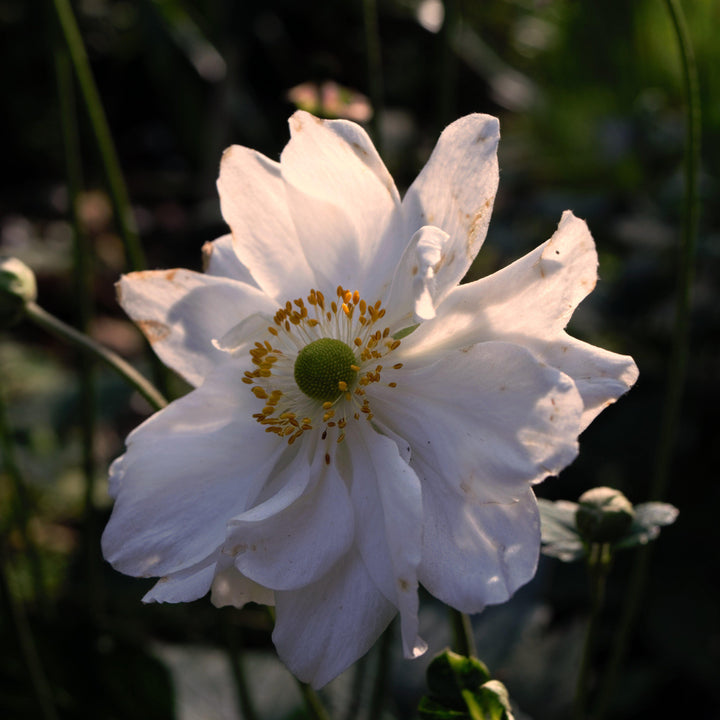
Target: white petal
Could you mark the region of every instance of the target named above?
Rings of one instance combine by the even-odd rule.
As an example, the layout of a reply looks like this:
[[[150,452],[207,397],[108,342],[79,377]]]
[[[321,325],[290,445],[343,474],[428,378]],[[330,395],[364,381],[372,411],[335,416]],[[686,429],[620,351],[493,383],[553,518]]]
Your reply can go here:
[[[273,641],[281,659],[299,680],[310,683],[316,688],[322,687],[341,673],[368,651],[395,615],[396,609],[375,586],[357,552],[353,552],[336,565],[328,574],[313,584],[297,590],[276,592],[276,623],[273,635]]]
[[[423,485],[424,512],[423,557],[419,573],[420,581],[429,592],[450,606],[467,613],[479,612],[488,604],[504,602],[519,588],[535,575],[540,543],[540,525],[536,502],[532,490],[528,488],[511,504],[499,504],[494,502],[470,501],[461,495],[439,475],[425,468],[426,480]]]
[[[247,509],[258,495],[279,457],[288,447],[252,419],[252,396],[241,382],[242,366],[215,373],[200,387],[148,419],[127,438],[128,451],[111,467],[110,490],[116,500],[110,520],[103,534],[103,554],[117,570],[136,576],[166,575],[188,568],[206,558],[221,546],[225,538],[227,521]],[[246,407],[237,399],[249,395]]]
[[[473,114],[457,120],[444,130],[428,162],[405,196],[402,207],[406,222],[407,237],[412,236],[421,226],[434,225],[449,234],[450,239],[444,249],[443,256],[435,268],[435,273],[439,296],[444,296],[465,274],[485,239],[498,183],[497,147],[499,139],[499,127],[497,119],[487,115]]]
[[[435,306],[438,296],[438,288],[435,275],[435,271],[441,261],[443,250],[449,239],[448,234],[438,228],[431,226],[424,226],[415,233],[404,253],[396,270],[387,304],[388,312],[388,324],[392,327],[403,321],[407,324],[433,318],[435,314]]]
[[[214,241],[205,243],[202,248],[203,268],[205,274],[233,279],[255,287],[259,287],[246,266],[241,263],[235,251],[231,234],[227,234]]]
[[[256,583],[242,575],[234,566],[230,566],[217,573],[213,581],[211,589],[211,603],[217,607],[221,607],[229,605],[240,608],[249,602],[271,606],[275,604],[273,591]]]
[[[235,557],[235,567],[246,576],[266,587],[276,590],[289,590],[304,586],[319,579],[348,551],[353,539],[353,514],[346,487],[333,466],[326,466],[324,457],[319,453],[312,468],[307,462],[298,458],[286,472],[293,473],[280,500],[276,497],[230,521],[228,528],[227,551]]]
[[[594,287],[597,277],[597,257],[594,244],[585,222],[566,212],[552,238],[532,252],[495,274],[454,289],[437,309],[437,318],[421,325],[396,352],[403,359],[436,357],[451,348],[460,348],[490,339],[505,340],[525,346],[542,361],[557,368],[575,380],[585,405],[582,423],[583,428],[605,407],[627,390],[637,379],[637,369],[632,358],[609,352],[575,340],[562,331],[576,306]]]
[[[357,289],[372,302],[379,288],[392,279],[392,272],[411,234],[404,236],[398,231],[387,232],[395,217],[399,221],[400,200],[393,181],[364,130],[354,123],[344,120],[321,120],[303,112],[296,112],[290,119],[291,139],[280,157],[283,177],[294,192],[289,192],[289,199],[298,234],[314,270],[333,289],[340,283],[353,290]]]
[[[412,448],[412,467],[419,458],[436,473],[445,477],[460,495],[470,500],[505,503],[516,499],[528,483],[539,481],[569,464],[576,457],[582,401],[573,382],[562,373],[537,361],[530,352],[519,346],[501,342],[488,342],[448,353],[436,362],[424,367],[397,370],[397,388],[369,385],[367,391],[371,406],[377,418],[407,440]]]
[[[315,284],[315,277],[304,255],[288,206],[285,184],[282,178],[279,164],[248,148],[234,145],[226,150],[222,159],[218,188],[223,216],[231,229],[235,251],[241,263],[247,267],[260,287],[278,303],[284,303],[287,299],[306,295]]]
[[[356,512],[357,542],[363,560],[376,585],[400,610],[404,652],[406,657],[417,657],[428,648],[418,635],[418,600],[417,569],[420,559],[422,524],[422,501],[420,483],[415,473],[401,457],[395,442],[379,434],[367,422],[362,422],[353,429],[352,437],[345,442],[349,457],[346,462],[346,471],[352,478],[351,495]]]
[[[278,308],[258,289],[234,280],[206,275],[182,269],[162,271],[141,271],[122,276],[117,286],[118,299],[123,308],[141,329],[162,361],[193,385],[199,385],[215,365],[228,357],[213,346],[212,339],[223,335],[238,322],[241,317],[254,312],[274,313]]]
[[[150,591],[142,598],[143,602],[166,602],[173,603],[194,601],[204,596],[210,588],[216,568],[215,556],[211,556],[197,565],[182,571],[160,578]]]

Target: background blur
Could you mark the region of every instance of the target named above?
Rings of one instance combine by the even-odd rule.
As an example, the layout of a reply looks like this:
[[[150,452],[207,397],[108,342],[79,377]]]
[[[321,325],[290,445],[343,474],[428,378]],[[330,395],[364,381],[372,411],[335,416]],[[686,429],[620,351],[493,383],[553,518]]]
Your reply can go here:
[[[225,232],[214,184],[223,148],[237,142],[277,158],[288,137],[286,119],[298,105],[322,115],[365,120],[402,192],[423,165],[442,127],[460,115],[479,110],[501,117],[501,183],[488,238],[471,272],[474,277],[494,271],[548,239],[565,208],[587,219],[598,245],[601,282],[573,317],[571,332],[603,347],[633,355],[642,371],[637,386],[586,430],[575,465],[537,488],[539,496],[572,500],[596,484],[618,486],[634,503],[648,500],[670,347],[683,183],[684,110],[678,50],[664,4],[655,0],[487,0],[377,0],[382,76],[370,75],[361,1],[81,0],[73,4],[127,181],[149,267],[200,267],[200,245]],[[30,678],[45,678],[58,718],[236,718],[239,714],[231,660],[239,643],[248,648],[242,657],[262,719],[302,718],[298,689],[273,654],[267,617],[257,608],[217,611],[206,599],[187,605],[144,606],[139,602],[150,583],[115,574],[101,559],[98,539],[110,510],[105,481],[107,464],[122,451],[124,436],[150,412],[147,404],[104,367],[89,371],[72,350],[25,322],[0,334],[0,382],[5,420],[23,482],[19,498],[6,445],[0,468],[0,522],[3,566],[0,626],[0,717],[44,718]],[[702,203],[688,378],[668,500],[681,509],[677,523],[663,532],[652,553],[650,580],[609,717],[616,718],[719,716],[720,616],[715,584],[720,571],[720,485],[715,463],[720,399],[720,205],[717,201],[720,163],[720,4],[709,0],[684,1],[697,58],[703,106]],[[20,257],[37,272],[40,304],[74,325],[82,322],[73,277],[73,242],[54,56],[58,30],[51,1],[0,0],[0,135],[3,141],[0,181],[0,253]],[[587,609],[585,568],[542,557],[537,577],[508,603],[474,618],[480,656],[507,686],[522,718],[568,718]],[[145,343],[115,303],[113,283],[127,267],[98,155],[82,104],[69,98],[77,110],[83,190],[77,210],[92,253],[91,334],[152,375]],[[391,718],[412,718],[428,659],[451,640],[445,612],[425,596],[421,618],[430,653],[412,664],[390,653],[383,711]],[[365,661],[330,686],[324,696],[337,718],[365,717],[380,653],[376,647]],[[631,550],[612,569],[598,657],[608,654],[632,566]],[[92,452],[84,451],[81,378],[93,380]],[[374,83],[381,83],[383,107],[371,106]],[[181,381],[171,378],[168,393],[184,393]]]

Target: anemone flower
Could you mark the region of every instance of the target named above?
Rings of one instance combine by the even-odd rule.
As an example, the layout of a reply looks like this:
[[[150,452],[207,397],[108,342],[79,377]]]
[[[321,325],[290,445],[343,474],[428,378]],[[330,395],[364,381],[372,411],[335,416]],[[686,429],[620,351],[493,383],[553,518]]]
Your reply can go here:
[[[204,246],[205,273],[179,269],[126,274],[119,282],[120,304],[145,333],[161,359],[195,388],[143,423],[128,437],[126,453],[112,464],[109,488],[116,502],[103,538],[104,555],[117,570],[135,576],[160,578],[144,601],[189,602],[210,592],[215,605],[262,603],[276,606],[273,640],[281,659],[299,679],[322,687],[366,652],[398,612],[405,656],[416,657],[427,649],[418,632],[418,584],[445,603],[468,614],[506,600],[535,574],[540,542],[538,511],[531,485],[569,465],[578,453],[578,436],[591,420],[632,385],[638,374],[633,360],[576,340],[563,331],[575,307],[595,287],[597,254],[585,222],[566,212],[552,238],[498,273],[459,285],[484,241],[498,182],[498,120],[478,113],[454,121],[443,133],[426,165],[403,199],[363,128],[346,120],[324,121],[299,111],[290,118],[291,138],[277,163],[246,147],[232,146],[223,156],[218,184],[222,213],[232,233]]]

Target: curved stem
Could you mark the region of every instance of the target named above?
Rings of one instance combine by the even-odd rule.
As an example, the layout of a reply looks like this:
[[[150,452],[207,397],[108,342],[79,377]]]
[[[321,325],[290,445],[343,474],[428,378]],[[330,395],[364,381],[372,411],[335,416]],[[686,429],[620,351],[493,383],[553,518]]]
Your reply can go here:
[[[458,653],[467,657],[476,657],[476,650],[470,617],[466,614],[459,611],[453,608],[450,608],[454,642],[454,648]]]
[[[46,311],[34,302],[28,302],[25,306],[26,316],[35,323],[64,340],[68,341],[84,352],[90,353],[105,363],[114,370],[138,391],[151,405],[155,410],[159,410],[167,406],[167,401],[151,383],[126,361],[114,352],[100,345],[88,336],[81,333]]]
[[[666,5],[679,46],[686,103],[686,140],[684,156],[684,175],[685,185],[681,239],[679,249],[676,307],[672,346],[666,394],[653,477],[649,497],[653,500],[662,500],[669,484],[671,463],[680,416],[681,402],[686,373],[689,344],[690,303],[696,250],[699,202],[698,195],[698,175],[700,162],[701,130],[700,124],[701,106],[697,73],[691,39],[680,2],[676,0],[665,0]],[[613,649],[601,686],[597,720],[605,715],[637,616],[647,580],[652,545],[637,551],[630,583]]]
[[[105,112],[91,71],[86,51],[69,0],[53,0],[56,12],[75,72],[107,178],[108,187],[119,230],[124,243],[129,267],[134,270],[144,269],[145,265],[144,253],[140,244],[129,198]]]
[[[368,87],[373,113],[370,123],[374,144],[380,154],[382,147],[381,126],[381,118],[383,105],[382,70],[380,43],[376,0],[363,0],[364,22],[368,75]]]

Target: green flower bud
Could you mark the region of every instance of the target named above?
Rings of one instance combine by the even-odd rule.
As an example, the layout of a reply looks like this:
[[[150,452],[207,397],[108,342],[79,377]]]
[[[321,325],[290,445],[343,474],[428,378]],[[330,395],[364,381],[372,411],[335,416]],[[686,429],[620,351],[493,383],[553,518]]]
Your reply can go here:
[[[0,326],[8,327],[18,321],[22,316],[26,303],[34,301],[37,296],[37,289],[35,276],[31,269],[20,260],[11,257],[9,258],[0,258]]]
[[[578,532],[586,542],[595,543],[605,543],[618,541],[629,531],[635,516],[634,508],[628,499],[618,490],[607,487],[598,487],[585,492],[579,499],[579,506],[575,516],[575,521]]]

